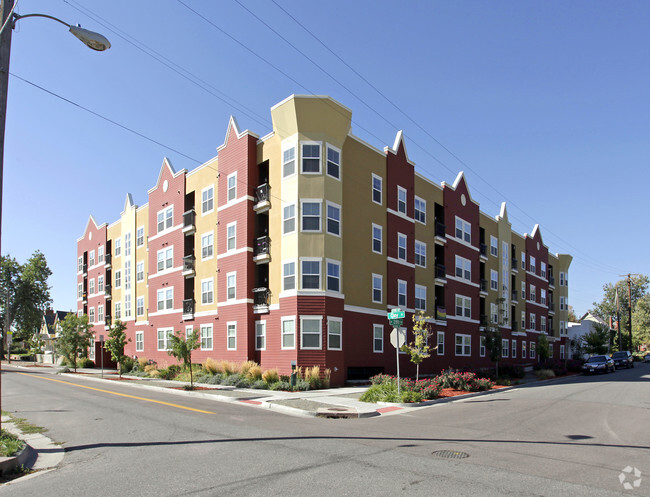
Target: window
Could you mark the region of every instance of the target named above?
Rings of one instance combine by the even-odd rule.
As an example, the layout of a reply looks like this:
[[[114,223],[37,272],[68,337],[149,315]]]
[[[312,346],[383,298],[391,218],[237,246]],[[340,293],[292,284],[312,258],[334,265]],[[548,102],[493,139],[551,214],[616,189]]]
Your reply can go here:
[[[227,225],[227,251],[231,251],[236,249],[236,238],[237,224],[238,223],[234,222]]]
[[[560,359],[563,360],[565,359],[565,345],[560,345]]]
[[[526,329],[526,313],[527,312],[523,311],[521,313],[521,325],[522,331],[525,331]]]
[[[288,262],[283,264],[283,291],[291,290],[295,290],[295,262]]]
[[[130,260],[126,260],[124,266],[124,287],[125,291],[127,291],[131,289],[131,262]]]
[[[144,226],[141,226],[137,228],[136,235],[136,247],[140,247],[144,245]]]
[[[327,290],[330,291],[340,293],[340,262],[328,261],[327,264]]]
[[[121,254],[121,240],[120,238],[116,238],[115,241],[114,253],[115,257],[119,257]]]
[[[321,273],[320,264],[321,264],[320,260],[302,260],[301,263],[302,289],[321,289],[320,280]]]
[[[490,307],[490,311],[491,319],[493,323],[499,323],[498,308],[497,304],[491,302]]]
[[[131,255],[131,233],[126,233],[124,236],[124,253],[125,257],[130,257]]]
[[[281,319],[282,325],[282,349],[295,349],[295,318],[288,318],[284,317]]]
[[[214,207],[214,187],[210,186],[202,191],[202,214],[206,214],[213,211]]]
[[[406,261],[407,257],[407,239],[406,235],[399,233],[398,234],[398,259],[405,261]]]
[[[95,280],[94,278],[89,280],[89,293],[90,295],[94,295],[95,293]]]
[[[372,276],[372,301],[375,303],[381,303],[383,298],[382,294],[383,292],[383,279],[382,275],[374,274]]]
[[[427,291],[427,286],[415,285],[415,309],[417,310],[426,311]]]
[[[136,264],[136,282],[140,282],[144,281],[144,261],[141,261]]]
[[[95,309],[96,308],[92,307],[90,308],[89,309],[89,315],[88,313],[89,318],[89,322],[90,324],[94,324],[95,320]]]
[[[471,298],[459,295],[456,295],[456,316],[468,318],[471,318]]]
[[[381,204],[382,202],[382,178],[373,174],[372,177],[372,199],[374,203]]]
[[[136,304],[136,316],[140,317],[144,316],[144,296],[139,296],[141,297],[137,297]]]
[[[200,326],[200,330],[201,350],[213,350],[213,324],[205,324]],[[230,329],[231,323],[227,323],[228,331],[228,342],[230,346]]]
[[[564,336],[567,335],[566,321],[561,321],[559,322],[560,330],[560,336]]]
[[[167,269],[171,269],[173,266],[173,247],[168,247],[168,248],[157,251],[157,271],[163,271]]]
[[[126,318],[130,318],[132,313],[132,309],[131,294],[127,292],[124,296],[124,317]]]
[[[89,252],[89,266],[94,266],[95,264],[95,251],[93,250]]]
[[[531,284],[530,287],[530,292],[529,297],[531,301],[536,302],[536,288],[535,286]]]
[[[295,155],[296,151],[295,147],[292,147],[283,151],[283,155],[282,170],[283,178],[293,175],[295,172]]]
[[[115,288],[120,288],[121,286],[121,270],[116,270],[115,273]]]
[[[173,309],[173,288],[162,289],[157,291],[157,310],[160,311],[165,310],[169,310]]]
[[[426,244],[415,240],[415,264],[422,267],[426,267]]]
[[[256,321],[255,324],[256,349],[257,350],[265,350],[266,340],[266,321]]]
[[[234,300],[236,297],[236,272],[232,272],[227,274],[227,300]]]
[[[544,289],[540,289],[540,302],[542,305],[546,305],[546,290]]]
[[[201,254],[202,260],[209,259],[213,257],[214,249],[214,236],[212,232],[208,233],[202,235],[201,240]]]
[[[471,335],[457,334],[455,336],[455,356],[471,356]]]
[[[82,272],[83,270],[83,257],[79,257],[78,260],[78,272]]]
[[[104,320],[104,306],[102,305],[98,305],[97,312],[97,316],[98,322],[103,322]]]
[[[544,316],[540,316],[540,329],[542,332],[546,332],[546,317]]]
[[[321,201],[302,201],[301,205],[302,221],[301,220],[302,231],[313,232],[321,232]]]
[[[422,224],[426,224],[426,201],[416,196],[415,195],[414,202],[415,216],[415,220],[421,222]]]
[[[78,286],[78,299],[84,298],[83,297],[83,283],[79,283]]]
[[[398,280],[398,306],[405,307],[407,306],[407,282],[402,280]]]
[[[456,218],[456,228],[455,235],[457,239],[462,240],[468,243],[471,243],[471,225],[462,219],[457,217]]]
[[[524,360],[525,359],[527,355],[526,345],[526,341],[522,339],[521,356]]]
[[[526,282],[524,281],[522,281],[521,286],[521,298],[522,300],[526,300]]]
[[[566,298],[564,296],[560,296],[560,311],[566,310],[565,309]]]
[[[493,291],[494,290],[498,291],[498,271],[494,270],[490,270],[491,279],[490,282],[490,287]]]
[[[437,334],[437,355],[444,355],[445,351],[445,333],[442,331],[438,331]]]
[[[328,350],[342,350],[342,319],[334,317],[328,317],[327,323],[328,329]]]
[[[157,215],[157,231],[161,232],[172,227],[173,225],[173,206],[166,209],[159,211]]]
[[[121,319],[121,302],[117,302],[113,305],[115,305],[115,319]]]
[[[464,279],[471,282],[471,261],[460,256],[456,255],[455,258],[455,276]]]
[[[372,226],[372,251],[381,254],[382,252],[382,241],[383,235],[382,230],[383,232],[382,226],[377,225],[373,223]]]
[[[283,211],[283,234],[287,234],[291,233],[295,231],[295,216],[296,218],[295,209],[295,204],[284,206]]]
[[[486,353],[486,344],[485,346],[486,341],[486,337],[484,336],[480,336],[480,340],[479,345],[480,345],[479,350],[480,357],[485,357]]]
[[[340,180],[340,151],[328,145],[327,148],[327,175]]]
[[[509,355],[509,340],[507,339],[502,339],[502,358],[507,358]]]
[[[201,300],[203,305],[212,304],[213,302],[213,278],[202,280],[201,285]]]
[[[517,341],[513,339],[512,341],[511,352],[511,356],[512,358],[516,358],[517,356]]]
[[[195,331],[191,325],[185,327],[185,339],[191,338],[196,332]],[[200,333],[199,336],[200,338]]]
[[[545,278],[546,276],[546,264],[545,262],[541,262],[540,265],[540,273],[541,277]]]
[[[322,335],[321,327],[322,317],[320,316],[301,316],[300,320],[301,332],[301,349],[321,349],[322,347],[321,341]]]
[[[135,336],[135,344],[136,352],[143,352],[144,350],[144,332],[142,331],[136,331]]]
[[[320,165],[320,144],[302,144],[302,173],[314,173],[318,174],[321,172]]]
[[[340,236],[340,224],[341,212],[340,206],[329,202],[327,202],[327,233],[335,235]]]
[[[104,263],[104,246],[100,246],[97,250],[98,263],[101,264],[103,261]]]
[[[397,208],[398,212],[405,214],[407,213],[407,193],[405,189],[399,186],[397,188]]]
[[[565,284],[565,274],[564,272],[560,272],[559,275],[559,284],[560,286],[564,286]]]
[[[383,353],[384,349],[383,329],[383,325],[375,324],[373,326],[373,353]]]
[[[530,356],[529,354],[530,359],[534,359],[536,355],[536,346],[535,342],[530,342]]]
[[[535,273],[536,273],[536,261],[535,257],[531,256],[529,258],[529,268],[530,272]]]
[[[490,236],[490,254],[493,256],[498,257],[498,240],[495,236]]]
[[[530,327],[531,330],[536,330],[536,316],[534,313],[530,313],[529,317]]]
[[[159,351],[169,350],[169,347],[170,338],[173,334],[173,328],[162,328],[157,330],[157,347]]]
[[[521,254],[521,267],[524,271],[526,268],[526,253],[522,251]]]
[[[230,174],[227,178],[227,202],[231,202],[237,199],[237,172]]]

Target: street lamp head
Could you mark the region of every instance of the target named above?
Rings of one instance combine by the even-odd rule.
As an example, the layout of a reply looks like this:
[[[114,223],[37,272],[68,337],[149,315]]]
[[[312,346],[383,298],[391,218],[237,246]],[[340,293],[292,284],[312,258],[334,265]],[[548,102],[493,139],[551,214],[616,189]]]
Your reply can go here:
[[[103,51],[109,49],[111,46],[110,42],[104,36],[100,34],[83,28],[79,25],[75,26],[70,26],[69,31],[91,49],[98,51]]]

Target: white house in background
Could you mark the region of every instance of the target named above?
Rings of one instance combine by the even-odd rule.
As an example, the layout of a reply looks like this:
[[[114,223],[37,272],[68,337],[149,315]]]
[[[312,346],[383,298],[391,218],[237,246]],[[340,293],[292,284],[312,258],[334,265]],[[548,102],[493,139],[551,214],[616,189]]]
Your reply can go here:
[[[569,358],[573,358],[575,350],[572,344],[575,339],[593,331],[593,327],[596,323],[602,325],[609,329],[609,325],[602,319],[588,312],[581,319],[579,323],[573,322],[568,322],[568,330]],[[585,354],[586,357],[589,354]]]

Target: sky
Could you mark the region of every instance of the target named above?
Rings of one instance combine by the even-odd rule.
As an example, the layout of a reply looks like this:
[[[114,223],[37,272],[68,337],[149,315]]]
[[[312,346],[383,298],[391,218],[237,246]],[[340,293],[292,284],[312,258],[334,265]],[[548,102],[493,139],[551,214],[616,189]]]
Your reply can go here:
[[[650,2],[644,1],[396,1],[196,0],[19,0],[17,12],[47,14],[104,34],[113,46],[106,52],[91,51],[53,20],[38,18],[21,19],[13,31],[5,144],[1,253],[25,262],[36,249],[43,252],[53,273],[49,281],[55,309],[76,310],[76,244],[92,214],[99,224],[117,221],[129,192],[138,206],[147,203],[147,191],[154,186],[164,157],[168,157],[176,170],[192,169],[215,156],[232,114],[242,128],[263,136],[271,131],[270,108],[292,94],[329,95],[352,110],[352,133],[376,147],[392,146],[397,132],[403,130],[408,153],[418,172],[437,182],[453,182],[459,171],[464,171],[472,196],[486,213],[496,217],[504,200],[515,232],[531,233],[536,223],[551,253],[571,253],[569,301],[579,316],[602,298],[602,287],[628,273],[650,274],[648,210],[650,139]]]

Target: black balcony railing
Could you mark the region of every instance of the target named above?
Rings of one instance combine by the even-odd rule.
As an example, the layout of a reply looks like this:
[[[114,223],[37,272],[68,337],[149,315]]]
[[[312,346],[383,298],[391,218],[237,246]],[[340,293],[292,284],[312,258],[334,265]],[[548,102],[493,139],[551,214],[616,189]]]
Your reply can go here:
[[[555,312],[555,304],[553,302],[549,302],[548,307],[550,312]]]
[[[554,286],[555,286],[555,278],[551,275],[550,277],[549,275],[548,282],[549,280],[549,285]]]
[[[484,257],[487,257],[487,246],[485,243],[481,243],[479,247],[480,249],[480,255]]]
[[[270,186],[267,182],[263,184],[258,186],[255,191],[256,195],[257,203],[267,202],[270,201]]]
[[[111,315],[107,315],[105,318],[104,322],[106,327],[110,327],[112,324],[112,317]]]
[[[88,270],[88,264],[83,264],[82,269],[83,274],[87,274]]]
[[[446,225],[440,222],[436,221],[435,226],[435,236],[437,237],[446,238]]]
[[[187,299],[183,300],[183,315],[189,315],[193,316],[194,314],[195,304],[194,299]]]
[[[518,300],[517,295],[517,291],[515,290],[513,290],[511,294],[511,300],[516,301]]]
[[[516,270],[517,268],[518,270],[518,259],[514,258],[512,258],[511,261],[511,267]]]
[[[195,223],[195,219],[196,215],[194,209],[191,209],[183,213],[183,228],[185,228],[194,227]]]
[[[484,292],[487,292],[488,287],[488,283],[487,280],[483,279],[481,279],[480,282],[480,290]]]
[[[196,270],[195,269],[195,256],[193,255],[183,256],[183,272],[192,271]]]
[[[104,289],[105,297],[107,298],[111,298],[112,292],[112,288],[110,284],[106,284]]]
[[[482,314],[480,316],[480,326],[484,327],[488,325],[488,321],[487,316],[488,315]]]
[[[435,269],[435,278],[440,279],[446,279],[446,268],[444,265],[440,264],[436,264]]]
[[[512,324],[511,331],[513,332],[517,332],[518,330],[518,324],[517,322],[513,322]]]
[[[268,307],[270,302],[270,290],[265,287],[253,288],[252,290],[254,298],[254,306],[264,306]]]
[[[110,267],[112,263],[112,254],[106,254],[105,257],[105,267]]]
[[[267,236],[257,237],[255,248],[255,256],[266,255],[270,253],[270,238]]]

